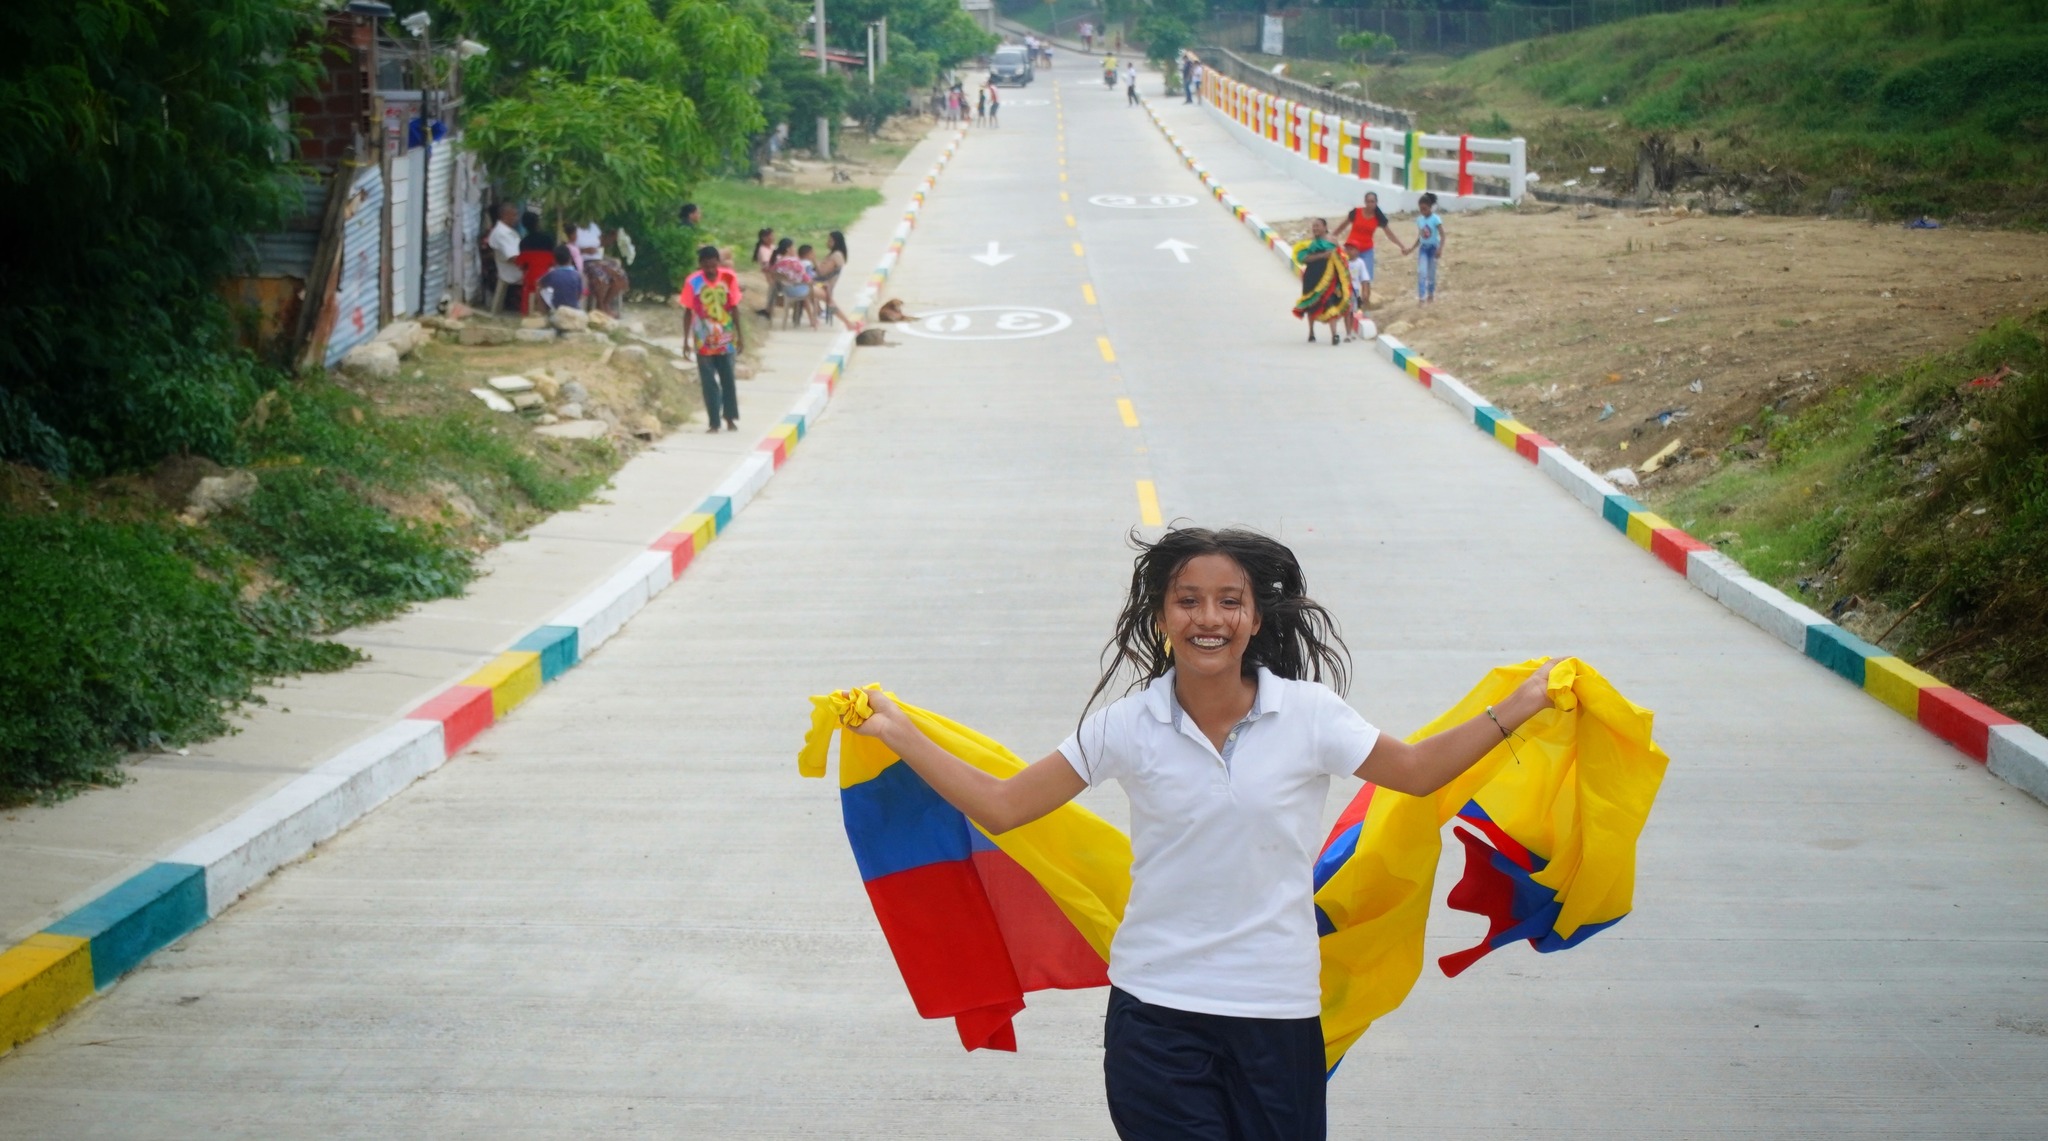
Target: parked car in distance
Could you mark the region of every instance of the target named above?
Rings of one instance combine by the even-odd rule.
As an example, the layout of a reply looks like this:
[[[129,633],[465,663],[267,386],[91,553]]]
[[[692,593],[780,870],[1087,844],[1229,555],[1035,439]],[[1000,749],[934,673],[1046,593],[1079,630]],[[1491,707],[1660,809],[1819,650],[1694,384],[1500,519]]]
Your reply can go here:
[[[1025,86],[1031,83],[1034,77],[1034,65],[1023,45],[1002,45],[993,53],[989,66],[990,82],[997,85]]]

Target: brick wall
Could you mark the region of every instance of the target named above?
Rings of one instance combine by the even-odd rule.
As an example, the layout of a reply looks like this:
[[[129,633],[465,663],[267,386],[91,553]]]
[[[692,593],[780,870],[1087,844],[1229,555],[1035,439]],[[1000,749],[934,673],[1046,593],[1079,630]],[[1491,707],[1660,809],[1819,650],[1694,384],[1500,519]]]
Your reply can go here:
[[[356,154],[359,139],[373,137],[372,81],[375,71],[375,29],[370,19],[344,12],[329,14],[320,60],[323,70],[317,89],[292,100],[291,109],[294,130],[300,135],[299,158],[317,167],[330,169],[338,162]]]

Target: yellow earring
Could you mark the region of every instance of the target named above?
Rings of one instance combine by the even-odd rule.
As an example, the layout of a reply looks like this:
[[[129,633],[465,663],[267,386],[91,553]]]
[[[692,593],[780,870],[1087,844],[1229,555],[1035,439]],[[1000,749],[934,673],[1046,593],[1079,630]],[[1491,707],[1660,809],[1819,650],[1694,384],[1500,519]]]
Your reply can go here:
[[[1170,660],[1172,653],[1172,646],[1170,640],[1162,639],[1163,651],[1164,657]]]

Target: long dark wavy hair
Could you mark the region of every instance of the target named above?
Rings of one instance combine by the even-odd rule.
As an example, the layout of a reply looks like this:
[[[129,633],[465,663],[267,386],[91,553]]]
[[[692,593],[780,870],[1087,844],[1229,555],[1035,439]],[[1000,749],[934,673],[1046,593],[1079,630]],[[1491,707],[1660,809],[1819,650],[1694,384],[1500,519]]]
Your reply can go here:
[[[1321,682],[1341,694],[1348,690],[1350,663],[1348,651],[1329,612],[1306,594],[1304,573],[1292,550],[1274,539],[1250,530],[1178,527],[1149,544],[1134,530],[1129,539],[1137,552],[1126,602],[1102,655],[1103,672],[1083,712],[1092,707],[1127,669],[1135,676],[1123,692],[1129,693],[1164,675],[1172,665],[1161,628],[1167,593],[1176,576],[1190,560],[1205,555],[1222,555],[1237,563],[1247,574],[1260,627],[1248,643],[1241,667],[1248,678],[1262,666],[1281,678]]]

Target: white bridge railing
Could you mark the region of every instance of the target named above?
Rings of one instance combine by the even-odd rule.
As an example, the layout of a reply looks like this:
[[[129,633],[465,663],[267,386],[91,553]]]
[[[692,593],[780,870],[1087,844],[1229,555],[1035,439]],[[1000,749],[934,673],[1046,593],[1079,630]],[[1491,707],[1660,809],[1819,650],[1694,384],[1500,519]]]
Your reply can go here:
[[[1201,93],[1210,108],[1239,127],[1326,174],[1355,181],[1357,195],[1371,189],[1380,195],[1382,207],[1391,211],[1410,211],[1422,192],[1435,192],[1442,210],[1466,210],[1520,202],[1528,180],[1525,141],[1407,131],[1356,122],[1271,94],[1207,69]],[[1318,177],[1318,188],[1328,191],[1333,183]]]

